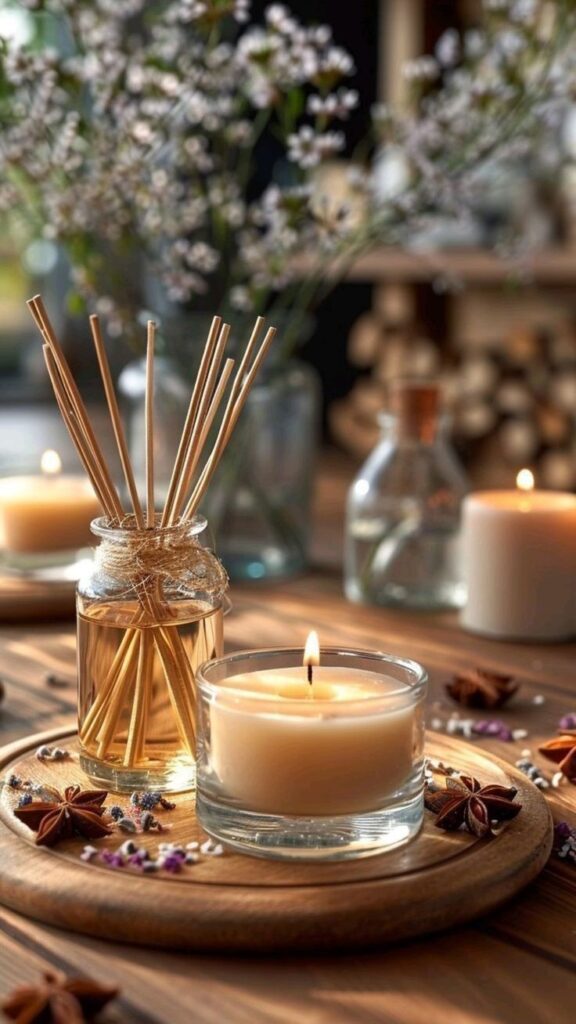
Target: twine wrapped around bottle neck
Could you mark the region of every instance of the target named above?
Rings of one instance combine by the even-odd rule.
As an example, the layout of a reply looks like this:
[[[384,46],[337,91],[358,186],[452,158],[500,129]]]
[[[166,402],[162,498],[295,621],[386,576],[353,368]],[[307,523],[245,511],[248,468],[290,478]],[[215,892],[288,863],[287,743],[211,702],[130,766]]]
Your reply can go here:
[[[97,531],[102,538],[95,555],[96,570],[111,578],[120,587],[125,586],[127,595],[136,593],[141,600],[155,594],[159,597],[165,589],[173,597],[175,591],[181,591],[187,598],[196,593],[215,601],[222,599],[228,587],[228,576],[222,564],[215,554],[200,543],[197,530],[192,530],[189,524],[181,527],[155,528],[146,530],[125,528]]]

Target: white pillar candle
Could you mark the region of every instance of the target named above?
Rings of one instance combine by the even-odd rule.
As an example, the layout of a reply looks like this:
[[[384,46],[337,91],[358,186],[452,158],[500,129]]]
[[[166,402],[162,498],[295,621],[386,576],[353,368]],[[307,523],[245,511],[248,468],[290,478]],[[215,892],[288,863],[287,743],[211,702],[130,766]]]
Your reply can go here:
[[[421,702],[416,702],[411,687],[377,672],[330,666],[314,668],[312,684],[308,683],[306,670],[299,666],[242,673],[222,680],[209,705],[211,768],[227,796],[238,800],[245,809],[280,815],[347,815],[380,809],[412,774],[414,759],[420,756],[422,724]]]
[[[15,554],[27,554],[77,549],[90,543],[90,521],[101,514],[101,507],[88,479],[83,476],[60,475],[60,460],[56,452],[46,451],[42,458],[42,475],[11,477],[0,480],[0,544],[5,551]]]
[[[518,474],[518,488],[514,491],[476,492],[466,497],[463,507],[463,544],[464,574],[468,592],[467,603],[462,614],[462,624],[472,631],[500,638],[546,641],[567,639],[576,635],[576,496],[567,493],[532,490],[534,480],[528,470]]]

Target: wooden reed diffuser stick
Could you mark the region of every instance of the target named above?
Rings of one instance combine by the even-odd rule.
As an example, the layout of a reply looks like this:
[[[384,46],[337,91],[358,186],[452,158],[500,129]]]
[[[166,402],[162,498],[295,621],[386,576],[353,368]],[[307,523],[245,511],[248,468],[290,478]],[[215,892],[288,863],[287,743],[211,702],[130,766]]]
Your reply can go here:
[[[144,518],[131,463],[117,399],[112,379],[105,347],[97,315],[91,315],[90,320],[90,325],[111,421],[126,484],[130,497],[137,525],[140,527],[144,527]]]
[[[154,359],[155,337],[155,322],[149,319],[147,326],[146,375],[145,406],[145,426],[146,448],[145,456],[146,474],[146,528],[152,528],[155,522],[154,473]]]
[[[54,358],[48,346],[44,344],[43,352],[49,376],[60,412],[65,423],[96,494],[104,510],[109,517],[113,518],[115,513],[113,507],[109,504],[108,497],[99,476],[97,463],[90,449],[84,447],[81,429],[66,398]]]
[[[40,296],[36,296],[27,303],[43,337],[48,345],[56,363],[66,397],[71,405],[83,435],[87,449],[91,451],[97,464],[107,497],[114,511],[115,518],[122,519],[124,515],[121,503],[94,432],[78,389],[67,363],[61,346],[58,340]]]

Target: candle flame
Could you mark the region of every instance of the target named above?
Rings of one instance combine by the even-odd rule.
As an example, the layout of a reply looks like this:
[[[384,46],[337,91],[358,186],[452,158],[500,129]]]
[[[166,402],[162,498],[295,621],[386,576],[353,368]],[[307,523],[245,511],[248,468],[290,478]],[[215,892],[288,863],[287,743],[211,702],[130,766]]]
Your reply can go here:
[[[308,635],[304,651],[303,665],[308,666],[316,666],[320,664],[320,654],[318,634],[314,631],[311,631]]]
[[[41,457],[41,472],[47,476],[54,476],[61,472],[62,464],[59,454],[54,450],[46,450]]]
[[[518,489],[525,492],[531,492],[534,488],[534,474],[528,469],[525,468],[520,470],[516,478],[516,484]]]

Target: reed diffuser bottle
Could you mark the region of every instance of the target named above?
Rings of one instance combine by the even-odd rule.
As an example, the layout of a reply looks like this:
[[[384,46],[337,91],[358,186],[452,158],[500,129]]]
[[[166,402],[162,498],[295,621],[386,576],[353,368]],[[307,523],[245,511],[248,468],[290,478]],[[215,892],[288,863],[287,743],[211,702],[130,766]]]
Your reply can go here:
[[[446,436],[445,425],[438,409],[439,391],[434,384],[404,379],[392,385],[388,412],[381,414],[382,437],[353,483],[348,496],[345,553],[345,589],[347,597],[354,602],[429,610],[462,606],[465,598],[460,551],[460,525],[461,503],[468,488],[466,477]]]
[[[198,665],[222,654],[222,603],[227,586],[227,575],[215,555],[200,543],[207,521],[198,516],[188,523],[165,528],[156,523],[154,529],[138,529],[133,522],[114,528],[104,519],[95,520],[91,528],[100,541],[92,571],[79,585],[77,595],[80,762],[91,779],[103,787],[123,791],[145,788],[160,790],[187,790],[195,784],[195,678]]]
[[[237,423],[261,365],[277,331],[270,327],[260,342],[264,321],[259,316],[239,360],[225,357],[231,326],[214,316],[199,365],[162,511],[156,512],[154,460],[154,321],[147,323],[145,409],[145,503],[140,499],[97,315],[89,319],[117,449],[132,510],[127,512],[41,297],[37,295],[27,303],[44,341],[44,356],[58,407],[105,515],[91,524],[100,541],[93,570],[79,585],[77,602],[79,693],[79,732],[82,766],[93,782],[121,791],[149,788],[178,791],[190,788],[195,784],[196,670],[201,663],[222,653],[222,606],[228,576],[217,558],[200,543],[206,522],[197,511]]]

